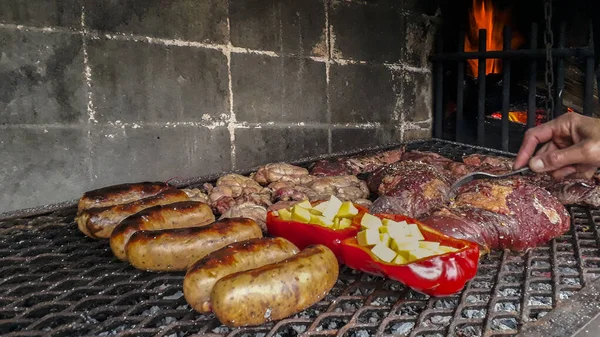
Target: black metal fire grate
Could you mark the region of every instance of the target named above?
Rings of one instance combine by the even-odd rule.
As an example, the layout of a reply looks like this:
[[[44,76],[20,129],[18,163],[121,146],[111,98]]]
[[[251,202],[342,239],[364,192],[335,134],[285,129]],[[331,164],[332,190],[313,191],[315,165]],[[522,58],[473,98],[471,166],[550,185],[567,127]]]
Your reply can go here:
[[[431,298],[406,289],[400,283],[344,269],[335,287],[323,301],[294,317],[255,328],[231,329],[221,326],[213,316],[196,314],[185,302],[182,292],[183,273],[152,273],[139,271],[114,258],[107,242],[91,240],[80,233],[73,222],[75,207],[46,215],[0,222],[0,336],[165,336],[174,337],[200,335],[207,336],[339,336],[408,336],[431,337],[456,336],[515,336],[523,323],[537,320],[600,275],[600,210],[570,207],[573,225],[570,232],[546,245],[521,255],[508,252],[495,252],[481,260],[478,274],[459,295],[443,298]],[[482,149],[438,140],[411,144],[409,148],[434,151],[455,159],[463,154],[488,152]]]

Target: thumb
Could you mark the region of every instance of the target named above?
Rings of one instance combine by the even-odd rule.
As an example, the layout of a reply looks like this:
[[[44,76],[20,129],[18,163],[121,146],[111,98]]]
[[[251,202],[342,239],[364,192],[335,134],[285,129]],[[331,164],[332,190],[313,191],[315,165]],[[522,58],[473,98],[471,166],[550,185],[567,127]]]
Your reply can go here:
[[[585,142],[581,142],[575,145],[562,149],[554,149],[533,157],[529,162],[529,165],[532,171],[539,173],[553,171],[570,165],[585,164],[597,161],[596,157],[593,153],[595,149]]]

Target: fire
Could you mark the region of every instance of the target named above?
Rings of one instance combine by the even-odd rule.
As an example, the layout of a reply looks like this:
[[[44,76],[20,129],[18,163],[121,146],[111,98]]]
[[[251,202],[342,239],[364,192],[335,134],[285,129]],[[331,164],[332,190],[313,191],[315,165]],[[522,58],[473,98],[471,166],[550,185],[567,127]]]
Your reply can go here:
[[[527,124],[527,111],[508,111],[508,118],[510,122],[519,123],[524,125]],[[536,120],[534,125],[539,125],[543,123],[545,119],[545,110],[541,109],[536,109]],[[501,120],[503,115],[499,112],[496,112],[490,115],[492,118]],[[567,106],[566,112],[568,113],[575,112],[575,110]]]
[[[502,50],[503,44],[503,27],[509,23],[509,11],[501,11],[494,7],[491,0],[473,0],[473,7],[470,12],[469,21],[470,28],[465,37],[465,51],[469,52],[478,51],[478,38],[480,29],[486,29],[486,51],[495,51]],[[496,74],[501,72],[501,59],[486,59],[486,75],[492,73]],[[478,75],[478,59],[469,59],[468,61],[471,74],[476,78]],[[517,48],[523,43],[523,39],[517,32],[513,32],[511,44],[511,48]]]

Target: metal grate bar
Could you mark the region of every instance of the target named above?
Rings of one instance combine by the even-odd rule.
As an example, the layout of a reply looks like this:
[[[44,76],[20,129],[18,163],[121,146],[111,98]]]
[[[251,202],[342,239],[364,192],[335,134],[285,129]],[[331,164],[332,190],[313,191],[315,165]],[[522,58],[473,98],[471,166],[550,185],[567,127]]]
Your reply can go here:
[[[253,328],[231,329],[223,326],[211,315],[201,315],[190,309],[182,295],[183,273],[152,273],[139,271],[113,257],[107,242],[91,240],[80,233],[73,221],[76,208],[38,217],[15,219],[0,223],[0,335],[9,337],[22,336],[239,336],[407,336],[416,337],[515,336],[525,323],[535,321],[577,293],[586,284],[600,276],[600,211],[577,207],[569,207],[574,224],[571,231],[547,244],[524,254],[509,252],[493,252],[481,259],[478,273],[460,294],[443,298],[432,298],[407,289],[400,283],[342,268],[339,279],[330,293],[318,304],[290,318]],[[466,153],[489,153],[486,149],[449,142],[434,140],[410,144],[408,148],[436,152],[456,160]]]

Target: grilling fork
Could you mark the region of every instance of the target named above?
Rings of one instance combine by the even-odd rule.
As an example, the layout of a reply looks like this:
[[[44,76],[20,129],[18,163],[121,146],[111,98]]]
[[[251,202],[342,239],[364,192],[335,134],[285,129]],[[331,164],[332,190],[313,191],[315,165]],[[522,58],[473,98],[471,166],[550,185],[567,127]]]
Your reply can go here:
[[[530,169],[528,166],[505,174],[497,175],[487,173],[483,172],[473,172],[466,175],[457,180],[451,187],[451,191],[456,191],[459,187],[474,180],[486,178],[491,179],[499,179],[521,174],[522,175],[529,173]]]

